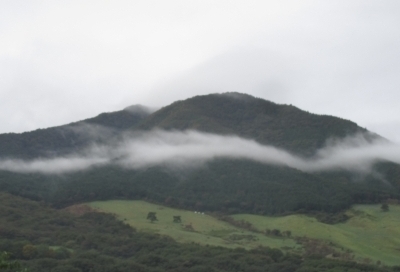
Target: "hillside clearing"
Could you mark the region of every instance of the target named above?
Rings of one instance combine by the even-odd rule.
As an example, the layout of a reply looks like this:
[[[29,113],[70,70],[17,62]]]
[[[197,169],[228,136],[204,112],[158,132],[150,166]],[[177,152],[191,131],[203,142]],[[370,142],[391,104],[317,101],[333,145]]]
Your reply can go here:
[[[293,236],[306,236],[312,238],[320,239],[331,242],[338,246],[351,251],[359,261],[368,260],[369,259],[374,262],[380,261],[385,264],[390,265],[400,265],[400,206],[391,205],[388,212],[382,212],[379,205],[356,205],[347,212],[351,217],[347,222],[333,225],[330,225],[319,222],[314,218],[303,215],[293,215],[281,217],[272,217],[243,214],[231,216],[237,220],[245,220],[250,222],[259,230],[272,229],[290,230]]]
[[[192,242],[204,245],[222,246],[232,248],[239,247],[243,247],[248,249],[257,247],[262,245],[285,250],[301,250],[294,240],[288,239],[269,237],[262,234],[255,233],[237,228],[206,214],[198,213],[194,211],[188,211],[175,209],[142,201],[114,200],[110,201],[97,201],[86,204],[97,210],[115,214],[118,219],[122,220],[140,231],[147,231],[169,236],[179,242],[185,243]],[[149,212],[155,212],[158,220],[152,223],[146,219]],[[182,223],[173,223],[173,216],[181,216]],[[191,225],[193,230],[190,229],[187,225]]]
[[[380,262],[387,265],[400,265],[400,206],[390,205],[389,212],[382,212],[379,205],[356,205],[347,212],[351,217],[347,222],[333,225],[321,223],[314,218],[304,215],[292,215],[280,217],[261,216],[246,214],[239,214],[230,216],[236,220],[243,220],[249,222],[257,229],[261,231],[276,229],[283,231],[291,231],[292,237],[305,237],[322,240],[331,244],[334,249],[340,252],[348,252],[361,262]],[[231,248],[240,247],[248,249],[260,246],[267,246],[293,252],[301,252],[302,248],[293,239],[267,236],[238,228],[208,215],[193,211],[175,209],[142,201],[114,200],[110,201],[97,201],[86,204],[96,210],[115,214],[117,218],[131,225],[140,231],[146,231],[168,236],[179,242],[186,243],[192,242],[204,245],[222,246]],[[152,222],[147,218],[148,212],[156,212],[157,221]],[[181,216],[182,223],[173,223],[173,216]],[[187,226],[192,226],[193,230]]]

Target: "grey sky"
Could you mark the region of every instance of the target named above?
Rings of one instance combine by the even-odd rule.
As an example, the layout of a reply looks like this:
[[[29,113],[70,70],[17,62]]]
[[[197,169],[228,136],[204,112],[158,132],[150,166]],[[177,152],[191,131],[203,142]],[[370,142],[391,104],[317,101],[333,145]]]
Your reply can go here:
[[[2,0],[0,7],[0,132],[19,132],[58,125],[94,116],[102,112],[118,110],[132,104],[142,104],[155,107],[166,105],[176,100],[207,93],[232,91],[243,92],[279,103],[292,104],[310,112],[333,115],[352,120],[367,128],[393,140],[400,141],[400,31],[400,1],[391,0],[279,1],[186,1],[34,1]]]

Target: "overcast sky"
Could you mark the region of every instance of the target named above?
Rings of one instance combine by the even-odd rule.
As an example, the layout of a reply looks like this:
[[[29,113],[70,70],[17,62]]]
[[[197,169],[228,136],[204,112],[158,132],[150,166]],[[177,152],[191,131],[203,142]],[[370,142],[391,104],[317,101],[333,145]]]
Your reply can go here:
[[[305,0],[245,1],[223,0],[141,1],[36,1],[0,0],[0,133],[26,131],[58,125],[91,117],[103,112],[119,110],[129,105],[136,104],[159,107],[200,94],[234,91],[246,93],[278,103],[292,104],[310,112],[337,116],[355,121],[361,126],[400,143],[400,0],[361,0],[309,1]]]

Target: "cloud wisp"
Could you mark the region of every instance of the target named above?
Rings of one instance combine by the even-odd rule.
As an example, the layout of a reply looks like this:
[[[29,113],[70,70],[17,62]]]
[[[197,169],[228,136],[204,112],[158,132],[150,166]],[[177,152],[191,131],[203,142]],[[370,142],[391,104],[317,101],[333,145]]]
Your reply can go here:
[[[0,169],[9,171],[14,172],[25,173],[29,173],[36,172],[46,174],[58,174],[63,173],[80,171],[85,170],[91,167],[96,165],[100,165],[108,163],[108,159],[94,158],[76,157],[72,156],[68,157],[49,159],[43,159],[30,161],[16,160],[5,160],[0,162]]]
[[[93,146],[78,154],[63,157],[42,159],[28,161],[18,160],[0,160],[0,170],[25,173],[36,172],[47,174],[59,174],[84,170],[94,167],[106,165],[117,165],[124,168],[139,169],[154,166],[177,167],[181,168],[199,166],[216,158],[247,159],[270,165],[280,165],[298,169],[302,171],[309,172],[336,170],[346,170],[364,173],[370,171],[374,163],[381,161],[389,161],[400,164],[400,146],[383,140],[368,141],[362,134],[336,141],[330,141],[311,158],[303,158],[272,146],[262,145],[252,140],[241,138],[237,136],[225,136],[194,131],[169,131],[155,130],[148,132],[142,132],[125,136],[116,143],[110,143],[109,145]]]

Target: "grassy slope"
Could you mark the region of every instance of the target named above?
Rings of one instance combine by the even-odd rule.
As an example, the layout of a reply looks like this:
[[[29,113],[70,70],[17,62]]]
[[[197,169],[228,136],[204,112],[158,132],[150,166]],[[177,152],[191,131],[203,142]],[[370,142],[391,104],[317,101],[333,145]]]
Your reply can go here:
[[[379,260],[388,265],[400,265],[400,206],[390,205],[390,212],[382,212],[379,205],[356,205],[348,212],[354,216],[345,223],[333,225],[329,225],[318,222],[316,219],[301,215],[293,215],[282,217],[269,217],[244,214],[232,216],[236,219],[242,219],[250,222],[257,228],[261,230],[270,229],[291,230],[293,236],[306,236],[312,238],[328,240],[340,246],[350,250],[359,258],[369,258],[375,261]]]
[[[292,248],[297,250],[298,246],[292,239],[273,238],[239,229],[208,215],[203,215],[189,211],[174,209],[141,201],[112,200],[114,201],[99,201],[88,203],[91,207],[102,211],[116,214],[119,219],[123,220],[139,230],[150,231],[169,236],[180,242],[193,242],[205,245],[223,246],[232,248],[236,247],[253,248],[261,245],[284,249]],[[158,220],[153,223],[146,219],[148,212],[156,212],[156,216]],[[182,224],[177,223],[173,223],[173,216],[181,215]],[[183,226],[191,223],[195,231],[194,232],[185,230]],[[237,240],[229,239],[234,235],[241,235],[243,239]],[[244,235],[253,235],[256,240],[244,238]]]
[[[345,223],[330,225],[319,222],[314,218],[303,215],[293,215],[281,217],[273,217],[244,214],[234,215],[234,219],[248,221],[260,230],[271,229],[290,230],[293,236],[306,236],[312,238],[327,240],[333,242],[337,247],[351,250],[359,260],[369,258],[375,262],[379,260],[383,263],[389,265],[400,265],[400,206],[390,205],[390,212],[382,212],[379,205],[356,205],[348,213],[354,216]],[[128,201],[116,200],[114,201],[100,201],[87,203],[92,207],[102,211],[116,214],[121,219],[138,229],[157,233],[169,236],[180,242],[191,242],[228,247],[238,247],[253,248],[259,245],[274,247],[283,249],[290,248],[300,250],[293,240],[268,237],[236,228],[226,223],[207,215],[196,214],[192,211],[178,210],[141,201]],[[242,239],[235,241],[231,239],[232,235],[254,235],[257,240]],[[151,223],[146,219],[148,212],[156,212],[158,221]],[[182,224],[173,223],[171,218],[175,215],[180,215],[182,219]],[[191,222],[195,232],[184,230],[183,226]]]

